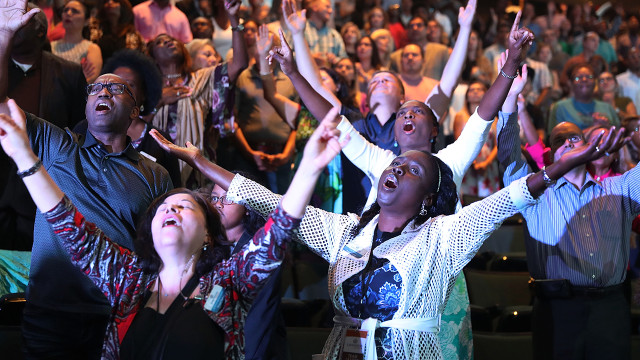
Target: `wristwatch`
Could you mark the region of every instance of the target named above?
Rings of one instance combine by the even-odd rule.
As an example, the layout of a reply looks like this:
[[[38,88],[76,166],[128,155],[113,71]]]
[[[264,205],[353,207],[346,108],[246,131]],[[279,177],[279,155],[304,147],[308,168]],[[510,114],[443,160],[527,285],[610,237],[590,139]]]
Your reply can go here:
[[[244,31],[245,28],[243,23],[239,23],[241,24],[237,24],[239,25],[235,27],[231,27],[232,32],[233,31],[237,31],[241,32]]]

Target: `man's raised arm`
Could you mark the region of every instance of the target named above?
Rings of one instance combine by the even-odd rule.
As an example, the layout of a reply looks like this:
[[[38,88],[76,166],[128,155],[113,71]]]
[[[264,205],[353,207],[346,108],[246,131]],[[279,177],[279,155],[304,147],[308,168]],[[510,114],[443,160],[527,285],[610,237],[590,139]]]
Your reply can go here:
[[[33,9],[27,12],[27,0],[0,0],[0,102],[4,103],[8,93],[8,68],[11,50],[11,46],[12,40],[17,30],[26,24],[33,15],[40,11],[40,9]],[[9,109],[4,105],[0,105],[0,113],[10,114]]]

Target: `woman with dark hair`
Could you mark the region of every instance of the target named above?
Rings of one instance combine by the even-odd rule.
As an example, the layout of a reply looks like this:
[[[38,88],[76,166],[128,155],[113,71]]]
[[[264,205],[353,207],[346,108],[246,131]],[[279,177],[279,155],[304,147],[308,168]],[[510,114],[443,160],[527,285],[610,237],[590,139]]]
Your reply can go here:
[[[179,144],[184,144],[188,141],[197,147],[206,151],[207,156],[214,158],[216,143],[213,129],[224,127],[225,119],[232,115],[233,102],[228,100],[234,90],[234,84],[241,71],[247,67],[248,59],[242,31],[233,31],[233,61],[191,72],[191,57],[184,44],[166,34],[160,34],[148,44],[148,53],[155,61],[163,76],[163,87],[162,96],[155,109],[156,113],[153,119],[154,126],[170,135],[171,140]],[[191,168],[180,162],[182,184],[188,187],[197,187],[203,184],[204,179],[192,172]],[[237,0],[225,0],[226,8],[233,28],[239,27],[238,9],[241,3]],[[211,123],[206,119],[211,111]]]
[[[284,256],[286,243],[299,223],[310,198],[314,184],[323,168],[340,150],[333,119],[337,113],[332,111],[309,140],[300,169],[278,207],[271,214],[266,224],[241,251],[226,259],[228,242],[218,213],[205,198],[187,189],[175,189],[153,201],[141,221],[135,242],[136,252],[123,248],[111,240],[93,224],[87,221],[54,182],[30,147],[25,127],[25,115],[12,100],[8,100],[11,117],[0,114],[0,142],[5,153],[13,159],[30,194],[60,240],[60,244],[70,255],[72,263],[83,271],[104,294],[112,308],[112,317],[105,335],[102,357],[108,359],[172,358],[199,359],[242,359],[244,342],[243,323],[253,300],[272,272],[278,268]],[[181,158],[194,165],[218,166],[197,155],[198,159]],[[199,154],[199,149],[187,142],[189,152]],[[155,130],[153,136],[164,140]],[[209,177],[217,183],[221,179]]]
[[[282,267],[278,267],[270,277],[255,299],[247,315],[244,327],[244,333],[250,335],[245,337],[244,351],[245,359],[287,359],[286,327],[282,316],[281,303],[281,297]],[[222,224],[225,229],[228,240],[232,243],[231,250],[232,255],[238,252],[253,239],[255,234],[265,223],[263,216],[251,208],[229,201],[226,197],[226,191],[217,184],[206,194],[212,204],[219,212]],[[232,171],[235,173],[250,177],[249,174]]]
[[[374,31],[381,29],[388,29],[388,18],[383,8],[379,6],[374,6],[366,15],[365,22],[363,30],[363,34],[371,36]]]
[[[349,94],[348,99],[353,99],[353,106],[361,111],[366,105],[366,96],[358,90],[357,78],[355,68],[355,62],[349,57],[338,59],[332,68],[345,80]]]
[[[356,69],[358,87],[361,92],[366,94],[367,92],[369,82],[374,73],[382,69],[382,65],[377,46],[375,41],[369,36],[364,36],[359,39],[356,45],[356,53],[357,61],[355,65]]]
[[[87,83],[92,83],[98,76],[103,64],[101,51],[99,46],[84,38],[84,32],[87,27],[90,15],[90,10],[84,2],[77,0],[73,0],[66,3],[62,11],[62,21],[65,32],[64,37],[60,40],[51,42],[52,53],[65,59],[82,65],[83,70]]]
[[[562,159],[546,168],[543,172],[522,179],[494,195],[454,213],[457,200],[456,188],[451,171],[441,160],[427,152],[412,150],[397,156],[383,173],[377,189],[377,202],[359,218],[356,214],[338,215],[308,205],[297,236],[298,240],[329,262],[329,291],[336,314],[334,328],[323,350],[323,358],[333,359],[350,354],[368,359],[447,359],[438,336],[441,317],[456,278],[484,241],[505,219],[534,204],[552,180],[560,177],[572,168],[598,156],[612,148],[613,136],[609,135],[602,145],[596,146],[602,138],[601,133],[594,141],[564,154]],[[227,199],[250,207],[264,214],[277,207],[281,198],[260,185],[202,160],[196,147],[182,148],[163,141],[165,148],[215,180],[223,189],[227,188]]]
[[[121,49],[132,49],[144,52],[146,44],[143,38],[136,30],[134,24],[134,14],[129,0],[99,0],[97,7],[98,11],[97,18],[97,26],[91,29],[91,35],[90,40],[97,44],[101,48],[103,62],[105,62],[117,51]]]

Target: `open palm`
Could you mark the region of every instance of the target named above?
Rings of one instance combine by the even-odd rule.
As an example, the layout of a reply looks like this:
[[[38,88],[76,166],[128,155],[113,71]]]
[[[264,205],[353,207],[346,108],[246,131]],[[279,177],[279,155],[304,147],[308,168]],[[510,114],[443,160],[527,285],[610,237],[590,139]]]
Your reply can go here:
[[[297,34],[303,31],[306,23],[306,10],[303,10],[300,12],[297,11],[296,0],[282,0],[282,7],[283,17],[287,26],[292,34]]]
[[[41,10],[39,9],[33,9],[27,12],[27,0],[0,0],[0,31],[8,32],[12,34],[27,23],[31,17]]]
[[[195,167],[195,161],[196,157],[203,155],[200,150],[189,142],[186,143],[186,147],[183,147],[176,145],[162,136],[157,130],[153,129],[150,132],[150,134],[162,149],[167,152],[173,155],[189,164],[190,166]]]
[[[269,32],[267,25],[264,24],[260,26],[256,35],[256,45],[258,53],[263,57],[267,55],[271,49],[273,41],[273,34]]]
[[[458,22],[461,27],[467,26],[469,27],[472,25],[473,19],[476,9],[477,0],[469,0],[469,1],[466,7],[460,7],[459,12],[458,18]]]

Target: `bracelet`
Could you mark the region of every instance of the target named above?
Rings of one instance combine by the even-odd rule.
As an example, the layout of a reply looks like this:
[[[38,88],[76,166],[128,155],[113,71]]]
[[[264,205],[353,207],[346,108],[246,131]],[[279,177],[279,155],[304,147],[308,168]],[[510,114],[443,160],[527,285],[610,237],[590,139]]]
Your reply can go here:
[[[551,179],[548,175],[546,171],[546,166],[543,166],[542,171],[543,179],[546,187],[548,187],[553,186],[556,182],[556,181]]]
[[[19,170],[17,173],[17,175],[22,179],[29,176],[34,174],[40,169],[42,165],[42,162],[39,158],[37,161],[32,167],[25,171],[20,172]]]
[[[501,69],[499,74],[506,78],[513,80],[514,79],[518,76],[519,76],[519,70],[517,70],[515,75],[512,76],[508,75]]]

